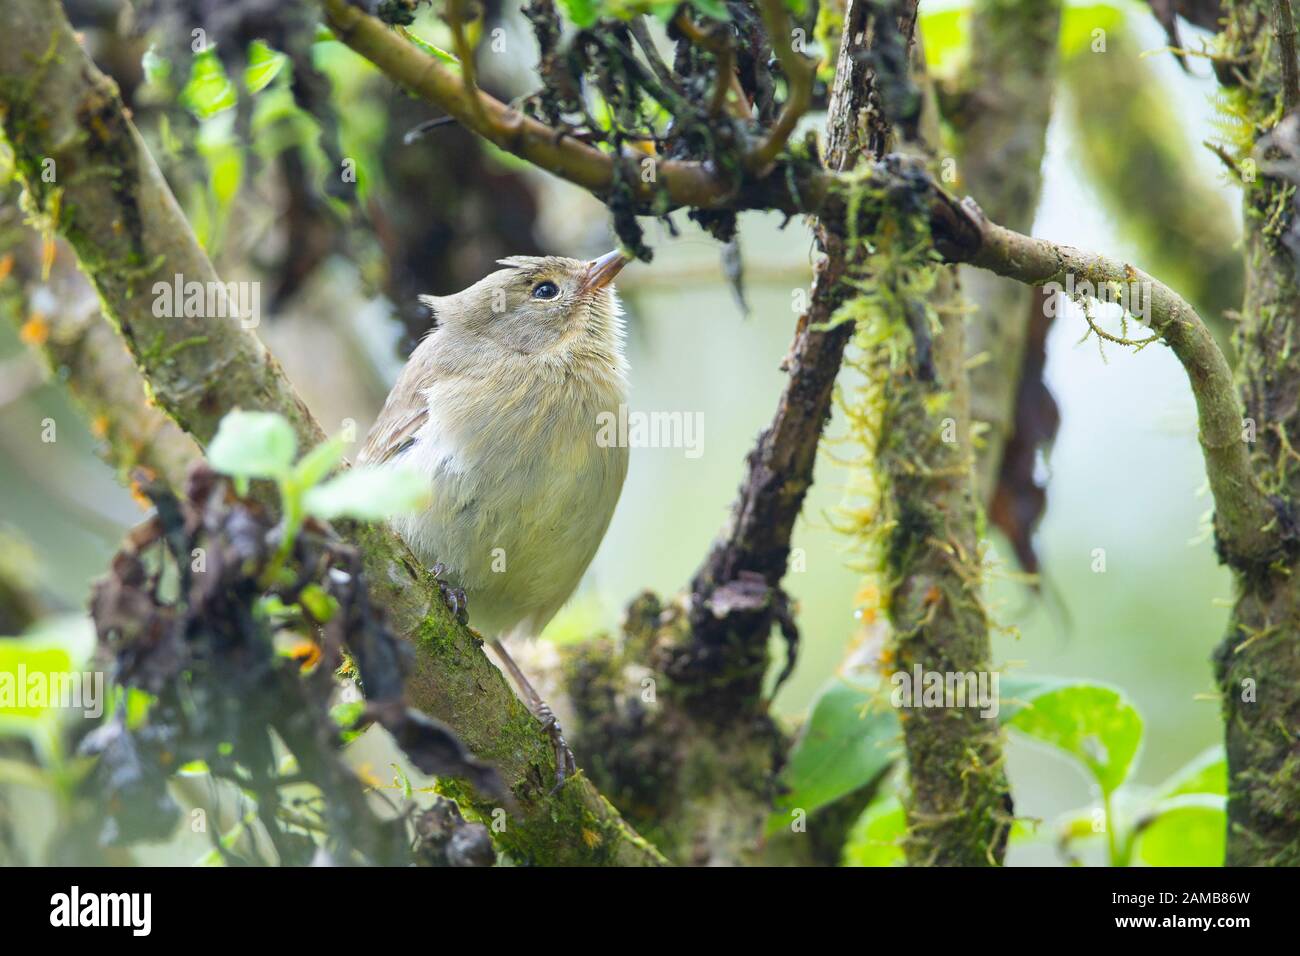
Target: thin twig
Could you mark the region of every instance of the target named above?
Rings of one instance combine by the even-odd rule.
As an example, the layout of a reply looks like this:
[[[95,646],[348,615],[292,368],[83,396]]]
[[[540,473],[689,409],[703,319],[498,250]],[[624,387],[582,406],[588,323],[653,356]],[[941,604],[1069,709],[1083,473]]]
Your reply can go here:
[[[448,0],[444,17],[452,32],[457,57],[460,63],[466,98],[482,122],[486,120],[486,114],[481,100],[478,95],[476,75],[475,50],[470,43],[465,28],[465,0]]]
[[[679,78],[663,60],[654,44],[643,15],[635,15],[628,23],[629,31],[642,51],[651,69],[662,84],[680,95],[683,93]]]
[[[788,86],[786,102],[767,138],[748,158],[747,163],[751,169],[762,172],[769,169],[793,133],[800,119],[807,111],[811,104],[815,64],[794,51],[790,16],[782,0],[759,0],[759,10],[776,56],[786,78]]]

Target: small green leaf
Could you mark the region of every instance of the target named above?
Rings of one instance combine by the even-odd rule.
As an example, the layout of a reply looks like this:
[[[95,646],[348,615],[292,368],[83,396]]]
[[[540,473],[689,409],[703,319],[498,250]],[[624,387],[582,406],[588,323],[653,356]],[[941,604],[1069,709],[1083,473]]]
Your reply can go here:
[[[146,82],[165,89],[169,83],[172,71],[172,66],[169,60],[158,53],[152,45],[142,57],[142,68]]]
[[[363,520],[381,520],[397,514],[416,511],[428,504],[432,493],[429,480],[415,469],[387,466],[354,468],[341,474],[325,483],[312,488],[304,495],[304,507],[308,513],[324,519],[347,517]]]
[[[864,867],[904,866],[905,854],[901,844],[906,833],[906,819],[904,809],[898,797],[890,797],[874,803],[864,812],[852,829],[845,843],[843,862],[845,866]]]
[[[1170,777],[1159,789],[1160,796],[1170,798],[1186,794],[1209,794],[1227,796],[1227,768],[1225,751],[1222,745],[1214,745],[1204,751]]]
[[[364,729],[357,729],[356,726],[364,714],[367,705],[364,700],[341,702],[331,707],[330,712],[331,719],[339,729],[342,742],[346,745],[359,737],[364,733]]]
[[[180,102],[198,119],[207,119],[236,105],[237,91],[227,76],[223,67],[214,50],[210,48],[194,56],[188,81],[179,94]]]
[[[1224,864],[1227,825],[1225,797],[1206,793],[1183,794],[1162,802],[1153,809],[1155,819],[1143,827],[1137,838],[1137,856],[1150,866],[1220,867]]]
[[[399,26],[395,28],[401,35],[428,55],[447,65],[460,68],[459,59],[451,53],[430,43],[404,27]]]
[[[323,624],[330,621],[339,608],[339,602],[318,585],[313,583],[304,588],[300,595],[299,599],[302,605],[316,621]]]
[[[769,833],[789,824],[791,811],[799,809],[809,813],[869,783],[890,764],[896,747],[899,728],[896,712],[868,686],[856,685],[837,677],[826,684],[814,702],[810,716],[793,748],[781,778],[783,792],[776,802],[776,811],[769,822]]]
[[[580,28],[586,28],[592,26],[598,18],[599,10],[596,0],[558,0],[565,16],[573,23]]]
[[[1141,717],[1133,706],[1116,690],[1095,684],[1079,684],[1048,691],[1035,697],[1030,705],[1019,711],[1008,723],[1010,727],[1057,747],[1079,760],[1093,776],[1105,794],[1111,794],[1124,782],[1139,748],[1143,730]]]
[[[401,788],[404,799],[410,800],[413,795],[413,789],[408,776],[402,768],[396,763],[389,764],[393,769],[395,774],[393,783]]]
[[[287,57],[272,49],[260,40],[254,40],[249,46],[249,61],[244,72],[244,85],[249,92],[256,94],[270,84],[281,71],[287,62]]]
[[[345,451],[345,442],[341,436],[337,436],[322,443],[302,457],[294,470],[293,481],[298,490],[304,491],[320,483],[342,461]]]
[[[215,470],[239,478],[267,478],[278,479],[288,475],[296,452],[296,438],[288,421],[277,413],[236,411],[229,412],[222,420],[217,432],[207,450],[208,461]]]

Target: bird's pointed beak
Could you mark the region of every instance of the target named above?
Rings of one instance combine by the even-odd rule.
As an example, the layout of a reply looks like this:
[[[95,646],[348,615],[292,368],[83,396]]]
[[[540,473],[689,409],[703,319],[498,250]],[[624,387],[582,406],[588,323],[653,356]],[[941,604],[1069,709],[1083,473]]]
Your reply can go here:
[[[587,268],[582,287],[582,292],[592,292],[603,288],[610,284],[621,270],[630,260],[617,251],[613,251],[591,261],[587,264]]]

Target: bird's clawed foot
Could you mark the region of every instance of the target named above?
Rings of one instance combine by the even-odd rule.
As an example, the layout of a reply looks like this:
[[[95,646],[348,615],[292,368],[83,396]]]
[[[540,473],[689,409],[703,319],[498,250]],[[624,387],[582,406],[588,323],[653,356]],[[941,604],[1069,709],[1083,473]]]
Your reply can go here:
[[[465,591],[442,580],[442,575],[448,570],[443,563],[438,562],[430,569],[437,582],[443,600],[458,622],[464,625],[468,625],[468,603]]]
[[[539,700],[535,709],[535,714],[541,721],[555,749],[556,765],[556,782],[550,793],[553,794],[561,788],[568,777],[576,772],[576,760],[564,737],[562,730],[554,713],[544,701]]]

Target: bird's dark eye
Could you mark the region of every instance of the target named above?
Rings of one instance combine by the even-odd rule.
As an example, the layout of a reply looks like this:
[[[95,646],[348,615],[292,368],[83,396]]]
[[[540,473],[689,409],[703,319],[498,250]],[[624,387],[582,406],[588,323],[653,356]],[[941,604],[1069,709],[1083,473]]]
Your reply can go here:
[[[548,281],[544,281],[534,286],[531,294],[533,298],[547,300],[555,298],[559,293],[559,288],[554,282]]]

